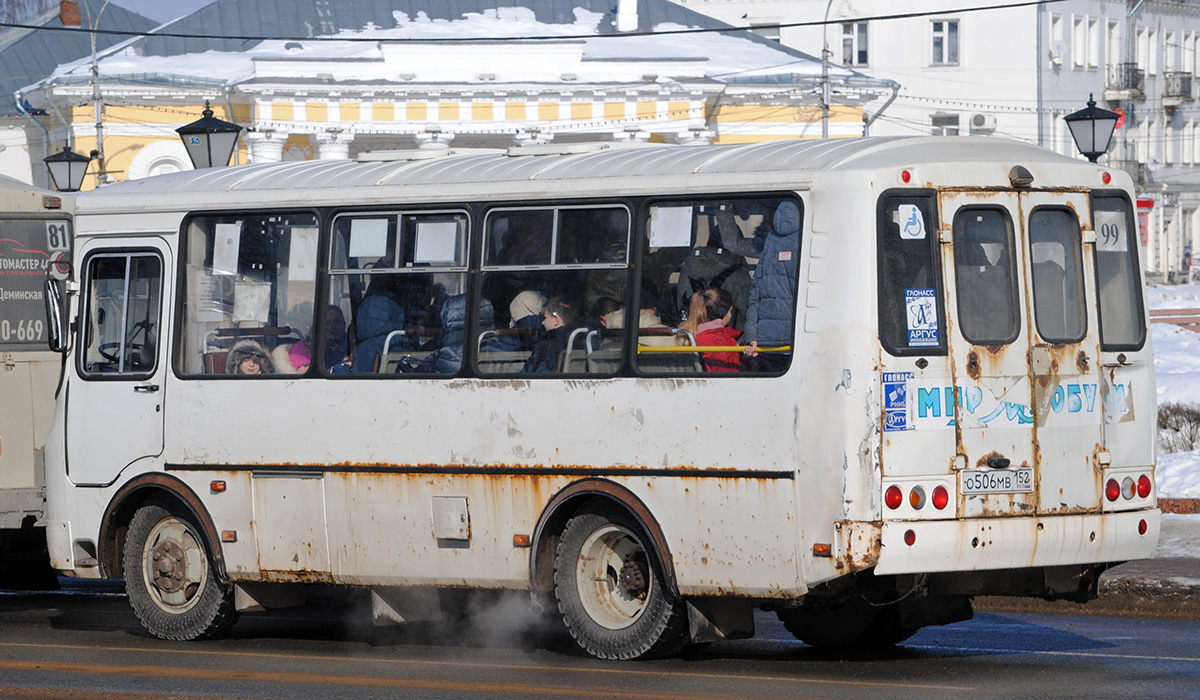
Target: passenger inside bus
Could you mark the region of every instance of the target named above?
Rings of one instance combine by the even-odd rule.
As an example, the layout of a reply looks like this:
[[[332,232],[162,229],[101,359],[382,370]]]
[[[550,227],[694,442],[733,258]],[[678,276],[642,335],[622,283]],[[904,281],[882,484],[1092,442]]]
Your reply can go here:
[[[247,375],[270,374],[275,373],[275,367],[268,353],[262,345],[255,340],[240,340],[232,346],[226,358],[225,374],[242,374]]]
[[[562,367],[563,359],[573,332],[585,327],[580,317],[579,311],[574,302],[562,296],[555,296],[548,301],[543,312],[542,326],[545,332],[534,348],[530,357],[522,369],[521,373],[558,372]]]
[[[377,371],[378,358],[383,353],[386,340],[391,332],[405,329],[405,312],[399,295],[394,288],[395,276],[385,275],[373,279],[366,295],[359,304],[355,318],[356,345],[354,350],[352,368],[354,373],[371,373]],[[397,349],[413,349],[413,344],[406,338],[394,338],[391,345]]]
[[[790,362],[790,351],[774,353],[758,353],[758,346],[785,346],[791,343],[795,313],[795,293],[797,284],[799,252],[800,214],[798,206],[792,200],[783,200],[775,210],[768,235],[764,238],[750,293],[744,337],[750,342],[745,354],[752,358],[751,364],[756,370],[766,372],[782,371]]]
[[[532,350],[542,329],[543,311],[547,298],[540,292],[532,290],[525,290],[516,295],[509,305],[510,318],[508,332],[497,337],[503,350]]]
[[[451,297],[445,301],[440,310],[441,333],[437,349],[422,359],[409,355],[402,359],[399,366],[400,372],[411,373],[424,373],[453,374],[458,372],[462,364],[466,327],[468,294],[459,294]],[[486,299],[480,299],[478,318],[481,332],[496,330],[492,303]],[[480,352],[491,352],[501,349],[493,334],[480,344]]]
[[[718,288],[710,288],[692,295],[687,320],[682,327],[692,333],[698,346],[737,346],[741,332],[730,326],[734,312],[732,295],[728,291]],[[704,368],[709,372],[742,372],[742,353],[736,350],[721,352],[702,352]]]

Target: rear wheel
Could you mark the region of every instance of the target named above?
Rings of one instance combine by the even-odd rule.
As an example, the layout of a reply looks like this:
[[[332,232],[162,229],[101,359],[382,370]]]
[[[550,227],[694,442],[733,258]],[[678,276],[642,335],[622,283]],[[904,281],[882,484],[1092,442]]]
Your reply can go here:
[[[574,639],[588,654],[605,659],[630,659],[669,655],[679,652],[686,641],[687,623],[685,604],[667,590],[661,570],[645,544],[647,539],[637,522],[622,509],[610,505],[600,505],[577,514],[568,522],[557,549],[554,574],[555,593],[564,623]]]
[[[153,501],[138,510],[130,524],[124,550],[124,569],[126,589],[130,603],[143,625],[151,634],[163,639],[182,641],[216,637],[227,631],[237,619],[231,596],[219,580],[206,540],[190,517],[175,503],[168,501]]]

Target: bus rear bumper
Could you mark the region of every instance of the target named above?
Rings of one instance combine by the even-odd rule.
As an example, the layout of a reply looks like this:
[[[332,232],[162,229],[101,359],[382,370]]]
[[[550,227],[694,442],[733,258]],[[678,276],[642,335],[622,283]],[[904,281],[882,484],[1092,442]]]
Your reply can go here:
[[[876,574],[898,574],[1028,568],[1124,561],[1151,557],[1159,539],[1161,512],[1157,509],[1127,512],[1035,517],[987,518],[947,521],[884,521]],[[1145,533],[1138,533],[1144,520]]]

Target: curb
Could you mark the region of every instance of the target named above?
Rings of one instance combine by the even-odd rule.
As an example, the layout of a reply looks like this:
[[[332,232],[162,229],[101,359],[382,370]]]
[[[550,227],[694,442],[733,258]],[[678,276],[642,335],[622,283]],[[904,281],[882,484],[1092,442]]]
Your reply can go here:
[[[1188,498],[1158,498],[1158,505],[1163,513],[1182,514],[1196,514],[1200,513],[1200,499]]]

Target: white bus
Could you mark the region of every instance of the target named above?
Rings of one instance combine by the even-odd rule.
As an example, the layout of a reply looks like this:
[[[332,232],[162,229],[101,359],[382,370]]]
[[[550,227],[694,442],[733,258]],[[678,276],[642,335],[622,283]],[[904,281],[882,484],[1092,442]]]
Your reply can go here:
[[[43,444],[50,429],[56,390],[62,366],[62,357],[50,351],[42,287],[51,263],[61,258],[69,261],[71,240],[71,199],[0,175],[0,587],[24,587],[57,584],[48,565],[42,520],[45,502]]]
[[[435,611],[439,590],[517,589],[558,614],[584,651],[605,659],[670,654],[689,642],[753,635],[753,610],[774,610],[801,641],[829,647],[896,643],[923,627],[969,618],[972,595],[991,594],[1089,600],[1106,566],[1152,555],[1160,527],[1154,487],[1155,386],[1128,175],[1016,142],[955,137],[808,141],[715,147],[548,145],[483,152],[425,151],[366,154],[357,160],[280,163],[172,174],[86,192],[76,200],[77,279],[51,289],[68,310],[54,327],[69,366],[47,449],[48,537],[53,566],[69,576],[124,577],[131,603],[148,631],[165,639],[207,638],[227,630],[239,612],[297,603],[307,582],[365,587],[379,620],[412,620]]]

